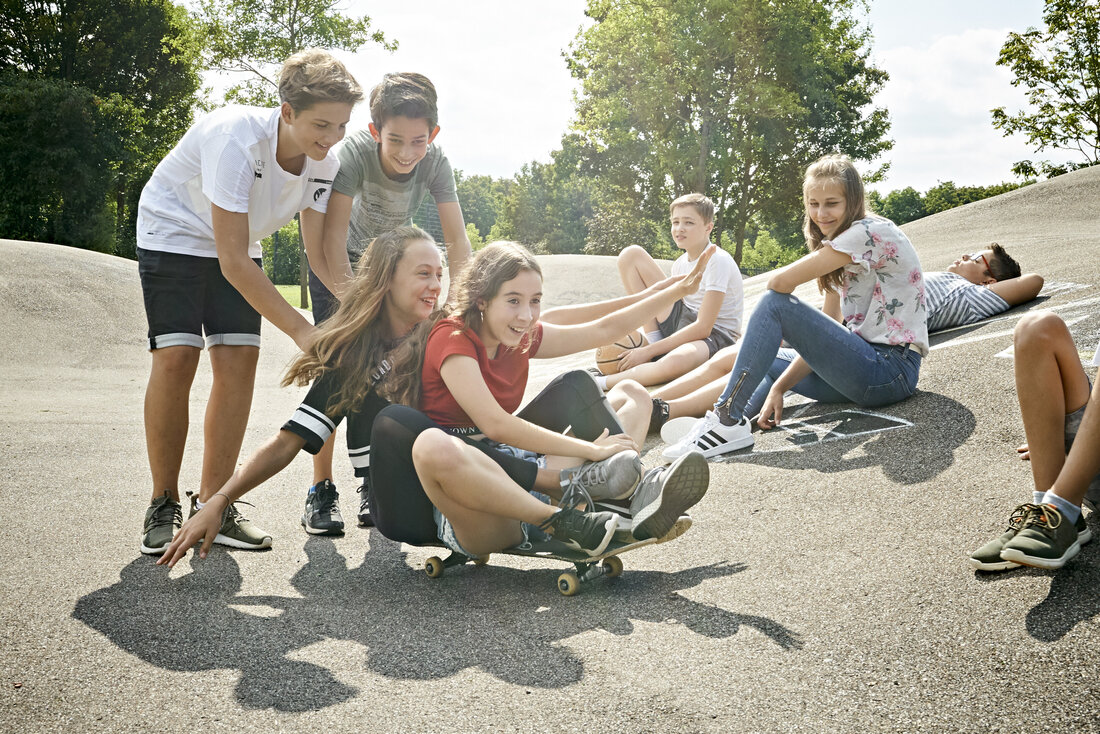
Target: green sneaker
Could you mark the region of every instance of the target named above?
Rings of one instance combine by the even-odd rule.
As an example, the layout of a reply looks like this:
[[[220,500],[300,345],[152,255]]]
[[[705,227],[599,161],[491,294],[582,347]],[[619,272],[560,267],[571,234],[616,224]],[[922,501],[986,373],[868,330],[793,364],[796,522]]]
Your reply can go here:
[[[1058,509],[1048,504],[1043,504],[1033,510],[1016,536],[1006,543],[1001,553],[1002,559],[1024,565],[1051,570],[1059,569],[1080,551],[1081,544],[1079,536],[1080,526],[1083,526],[1086,542],[1091,539],[1091,532],[1081,517],[1075,525],[1068,523]]]
[[[262,549],[272,547],[272,536],[254,525],[239,512],[235,503],[228,505],[223,513],[222,525],[213,543],[240,549]],[[196,494],[188,493],[191,503],[189,518],[198,511],[197,504],[198,498]]]
[[[970,557],[970,564],[975,570],[988,571],[1000,571],[1019,567],[1020,564],[1002,559],[1001,554],[1005,544],[1015,537],[1033,510],[1039,509],[1039,505],[1028,503],[1024,503],[1015,508],[1010,517],[1008,527],[1002,535],[990,541],[972,553]]]
[[[182,510],[180,504],[170,498],[166,492],[153,500],[146,512],[141,543],[141,553],[152,555],[162,555],[172,540],[176,531],[182,526]]]

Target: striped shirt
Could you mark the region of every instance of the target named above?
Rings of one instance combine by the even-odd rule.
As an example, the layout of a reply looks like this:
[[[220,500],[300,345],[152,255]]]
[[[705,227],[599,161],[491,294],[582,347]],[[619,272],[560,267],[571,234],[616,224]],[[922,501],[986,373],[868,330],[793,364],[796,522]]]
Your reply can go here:
[[[925,292],[928,315],[928,331],[932,332],[973,323],[1006,311],[1011,307],[1007,302],[987,287],[974,284],[961,276],[947,272],[924,273]]]

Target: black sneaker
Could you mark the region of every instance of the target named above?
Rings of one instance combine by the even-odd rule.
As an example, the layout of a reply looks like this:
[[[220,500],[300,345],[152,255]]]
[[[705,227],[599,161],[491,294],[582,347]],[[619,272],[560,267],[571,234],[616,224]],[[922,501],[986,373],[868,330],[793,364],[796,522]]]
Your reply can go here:
[[[370,482],[369,476],[364,477],[362,485],[357,490],[360,496],[360,507],[358,515],[358,525],[361,527],[373,527],[374,523],[369,510]]]
[[[301,522],[307,533],[318,535],[343,535],[344,525],[338,506],[338,493],[333,482],[326,479],[311,488],[305,503],[305,509]]]
[[[649,428],[650,432],[660,431],[664,425],[668,422],[670,414],[670,405],[664,400],[657,397],[652,397],[652,405],[651,418]]]
[[[574,549],[585,553],[590,556],[598,556],[606,549],[618,527],[618,514],[609,511],[589,513],[570,508],[566,508],[558,511],[539,527],[551,531],[554,539]]]

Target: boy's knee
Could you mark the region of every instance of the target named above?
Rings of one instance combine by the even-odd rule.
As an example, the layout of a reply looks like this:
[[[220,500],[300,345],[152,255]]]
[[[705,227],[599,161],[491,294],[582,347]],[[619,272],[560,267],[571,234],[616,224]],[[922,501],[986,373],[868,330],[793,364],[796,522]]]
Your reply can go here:
[[[1038,348],[1044,349],[1049,348],[1056,343],[1069,337],[1067,328],[1063,320],[1055,314],[1048,312],[1042,313],[1030,313],[1023,316],[1014,330],[1014,346],[1015,350]]]
[[[153,350],[153,360],[154,369],[164,374],[172,375],[193,373],[197,367],[199,361],[201,350],[188,346],[176,346]]]

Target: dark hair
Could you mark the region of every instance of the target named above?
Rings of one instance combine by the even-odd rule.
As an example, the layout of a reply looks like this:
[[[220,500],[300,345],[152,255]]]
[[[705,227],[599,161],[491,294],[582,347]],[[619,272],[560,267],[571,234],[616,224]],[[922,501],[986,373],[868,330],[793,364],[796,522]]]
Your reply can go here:
[[[307,49],[291,55],[284,63],[279,75],[278,86],[280,101],[289,103],[296,113],[310,108],[319,103],[335,102],[353,105],[363,99],[363,93],[361,87],[343,64],[328,52],[317,49]]]
[[[389,119],[396,116],[401,116],[413,119],[424,119],[428,122],[429,133],[435,129],[438,119],[436,89],[430,80],[422,74],[410,72],[387,73],[381,82],[372,89],[369,98],[369,103],[372,121],[376,128],[380,131]]]
[[[1003,247],[996,243],[992,243],[991,247],[993,254],[989,259],[989,265],[990,275],[998,281],[1007,280],[1021,276],[1021,269],[1018,263],[1005,251]]]
[[[670,216],[676,207],[687,206],[693,207],[704,221],[704,224],[708,224],[714,221],[715,207],[713,201],[706,196],[700,193],[691,193],[679,197],[670,204],[669,210]]]

